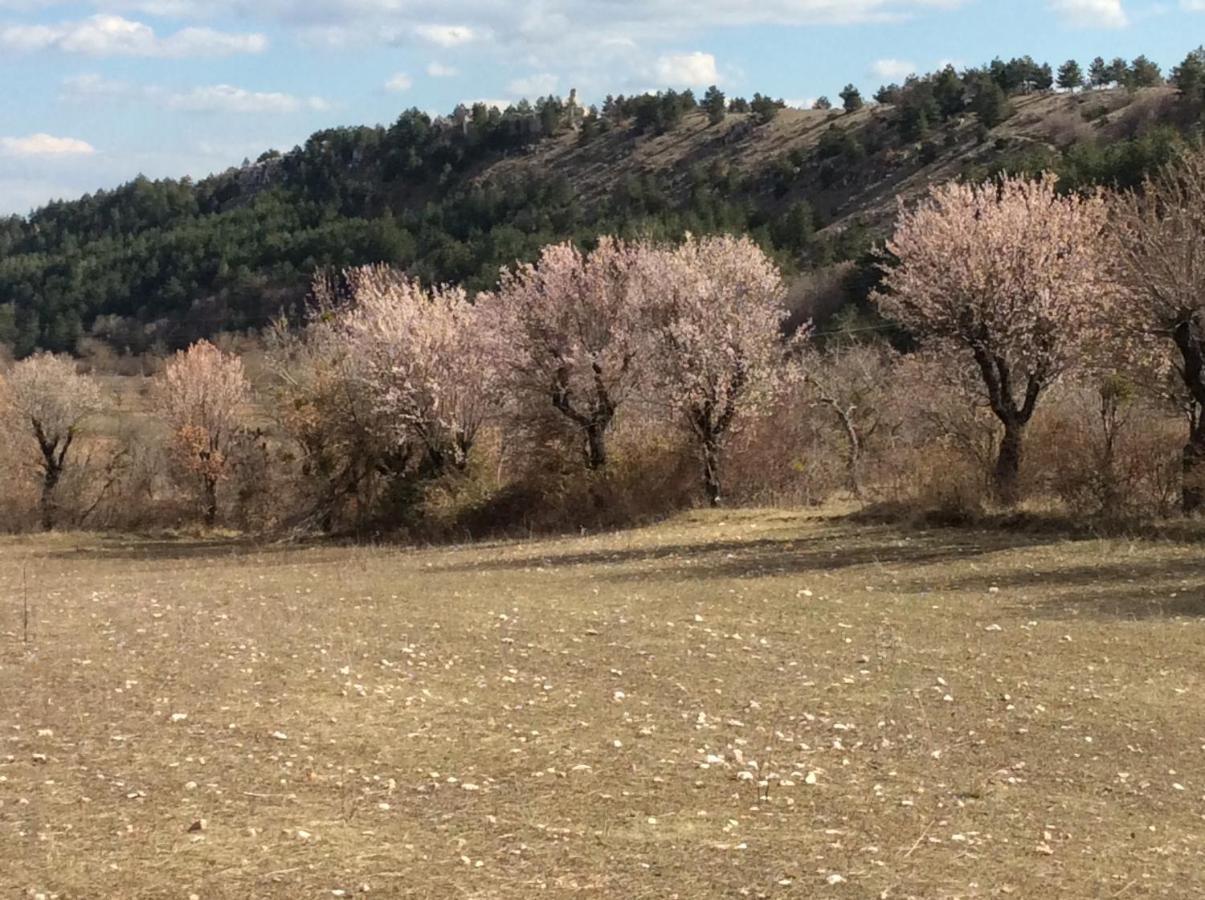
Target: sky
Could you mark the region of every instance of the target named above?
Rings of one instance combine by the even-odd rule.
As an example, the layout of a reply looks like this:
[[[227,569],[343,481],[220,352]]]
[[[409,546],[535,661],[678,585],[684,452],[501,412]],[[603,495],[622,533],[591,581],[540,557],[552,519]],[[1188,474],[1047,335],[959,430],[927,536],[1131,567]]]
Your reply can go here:
[[[1056,65],[1064,59],[1148,55],[1169,70],[1205,37],[1205,0],[613,0],[11,0],[0,0],[0,214],[23,214],[55,198],[72,198],[137,177],[202,177],[273,148],[288,150],[320,128],[390,122],[410,106],[438,113],[477,99],[500,104],[576,88],[586,104],[612,93],[718,85],[732,96],[764,92],[802,106],[821,94],[834,96],[850,81],[869,93],[885,82],[952,63],[960,67],[1027,53]]]

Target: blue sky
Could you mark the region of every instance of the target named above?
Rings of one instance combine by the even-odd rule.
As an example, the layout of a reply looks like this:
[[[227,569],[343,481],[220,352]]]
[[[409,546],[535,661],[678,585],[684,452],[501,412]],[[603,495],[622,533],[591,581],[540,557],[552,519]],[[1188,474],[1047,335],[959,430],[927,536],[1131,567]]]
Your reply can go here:
[[[1026,53],[1055,64],[1069,57],[1148,55],[1169,69],[1205,37],[1205,0],[760,0],[748,3],[719,0],[194,0],[0,0],[0,213],[22,213],[49,200],[113,186],[136,176],[204,176],[271,148],[288,149],[322,126],[390,122],[406,107],[446,112],[459,102],[480,99],[502,102],[577,88],[588,103],[611,93],[720,84],[731,96],[762,91],[801,104],[821,94],[835,95],[848,81],[867,89],[949,61],[961,66]]]

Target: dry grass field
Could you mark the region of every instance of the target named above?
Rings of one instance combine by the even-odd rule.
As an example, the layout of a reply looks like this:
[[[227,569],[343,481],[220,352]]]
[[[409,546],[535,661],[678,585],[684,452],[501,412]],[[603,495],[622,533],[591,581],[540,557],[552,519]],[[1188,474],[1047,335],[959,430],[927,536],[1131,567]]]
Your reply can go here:
[[[1205,896],[1205,556],[1196,542],[1091,540],[991,531],[909,531],[790,513],[743,512],[684,516],[658,528],[599,537],[428,550],[62,537],[0,540],[0,897],[84,898],[559,897],[1139,898]],[[23,597],[30,604],[30,641],[23,641]]]

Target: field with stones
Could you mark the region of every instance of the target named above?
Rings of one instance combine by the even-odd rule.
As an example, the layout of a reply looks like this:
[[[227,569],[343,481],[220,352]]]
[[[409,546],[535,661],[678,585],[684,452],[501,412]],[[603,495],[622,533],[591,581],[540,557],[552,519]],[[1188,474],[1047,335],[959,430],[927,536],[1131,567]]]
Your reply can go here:
[[[1001,531],[909,530],[792,512],[696,513],[650,529],[603,536],[432,549],[57,536],[0,540],[0,896],[57,898],[558,897],[1140,898],[1205,896],[1205,561],[1196,534],[1111,540]]]

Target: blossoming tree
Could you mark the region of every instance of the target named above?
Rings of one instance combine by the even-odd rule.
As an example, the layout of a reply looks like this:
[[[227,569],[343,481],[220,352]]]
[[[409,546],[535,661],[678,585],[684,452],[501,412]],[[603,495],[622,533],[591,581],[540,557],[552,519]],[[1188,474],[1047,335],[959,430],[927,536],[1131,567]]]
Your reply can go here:
[[[879,309],[922,341],[943,348],[951,365],[974,367],[980,376],[988,404],[1004,429],[994,474],[1000,500],[1010,504],[1017,500],[1024,434],[1042,395],[1063,373],[1077,364],[1099,318],[1097,312],[1113,291],[1107,261],[1108,204],[1102,195],[1059,195],[1054,175],[1033,180],[1014,176],[977,185],[952,183],[937,187],[915,208],[901,208],[897,228],[886,249],[898,264],[886,266],[884,285],[875,298]]]
[[[621,404],[631,396],[639,378],[638,358],[644,341],[640,325],[640,281],[636,276],[640,248],[606,237],[587,255],[568,243],[545,247],[538,261],[504,273],[498,293],[478,300],[495,308],[499,354],[509,387],[521,398],[554,408],[581,437],[586,467],[596,471],[607,464],[607,434]]]
[[[711,506],[720,506],[722,494],[721,467],[723,446],[739,415],[754,412],[771,398],[785,352],[783,331],[788,315],[781,275],[773,263],[750,239],[727,236],[700,238],[689,237],[676,249],[644,248],[641,261],[651,381],[655,396],[667,406],[694,439],[702,462],[704,491]]]
[[[218,512],[217,486],[230,475],[231,452],[244,426],[251,391],[241,358],[223,352],[209,342],[202,340],[176,355],[168,362],[155,387],[155,406],[171,430],[172,450],[184,470],[197,478],[201,487],[204,522],[211,527],[215,524]]]
[[[397,445],[415,439],[424,450],[426,474],[437,475],[451,468],[464,468],[479,430],[495,404],[495,365],[485,328],[486,319],[461,288],[443,287],[427,288],[392,268],[372,265],[345,273],[352,302],[341,315],[340,326],[352,352],[361,360],[378,408],[385,416]]]
[[[76,365],[69,359],[48,354],[39,354],[17,363],[0,383],[0,406],[11,418],[11,424],[35,439],[39,453],[39,466],[41,473],[41,524],[46,531],[52,530],[56,522],[56,492],[67,466],[82,421],[101,407],[99,389],[91,378],[78,373]]]

